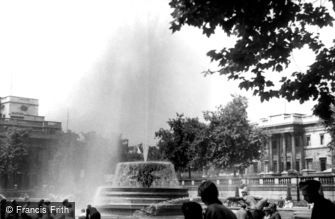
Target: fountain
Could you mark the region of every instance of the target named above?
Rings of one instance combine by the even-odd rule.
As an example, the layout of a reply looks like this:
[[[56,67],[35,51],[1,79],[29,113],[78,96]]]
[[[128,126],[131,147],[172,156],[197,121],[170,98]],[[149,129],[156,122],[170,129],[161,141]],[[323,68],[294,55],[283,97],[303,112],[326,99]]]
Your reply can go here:
[[[103,186],[99,187],[94,200],[94,204],[103,215],[132,215],[136,210],[144,209],[149,206],[156,203],[165,203],[170,200],[174,199],[179,199],[184,197],[188,197],[188,190],[180,187],[176,175],[173,164],[169,162],[155,161],[140,161],[138,162],[124,162],[118,163],[112,184],[107,186]],[[181,213],[180,205],[176,204],[167,204],[164,211],[161,211],[160,214],[169,215],[180,215]]]

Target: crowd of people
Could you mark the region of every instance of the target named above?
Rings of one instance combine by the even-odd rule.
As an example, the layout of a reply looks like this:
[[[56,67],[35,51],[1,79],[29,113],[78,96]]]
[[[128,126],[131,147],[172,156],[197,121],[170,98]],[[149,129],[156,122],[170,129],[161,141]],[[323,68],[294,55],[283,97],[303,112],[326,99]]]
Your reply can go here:
[[[206,205],[206,209],[204,212],[201,205],[196,202],[187,202],[182,205],[182,210],[185,219],[281,219],[281,216],[277,209],[277,204],[269,202],[267,199],[262,199],[258,201],[252,196],[248,192],[246,187],[242,189],[242,198],[243,202],[240,209],[234,213],[232,210],[223,205],[219,198],[219,192],[217,186],[212,181],[203,181],[198,188],[198,194],[201,198],[202,202]],[[299,183],[299,187],[305,200],[310,204],[313,203],[313,207],[311,215],[311,219],[321,219],[334,218],[335,212],[335,204],[329,200],[325,198],[322,191],[322,187],[320,182],[315,180],[307,180]],[[290,206],[294,203],[290,200],[285,200],[287,201],[286,205]]]
[[[200,203],[191,201],[183,203],[182,210],[185,219],[281,219],[281,216],[277,209],[277,204],[269,202],[267,199],[256,200],[256,198],[250,195],[247,187],[244,187],[241,192],[242,196],[240,209],[234,213],[231,209],[225,206],[219,199],[219,191],[215,183],[209,180],[202,182],[198,188],[198,194],[201,198],[201,200],[206,206],[205,211]],[[333,218],[335,214],[335,204],[329,200],[325,198],[322,189],[321,182],[314,180],[307,180],[299,183],[299,187],[305,200],[310,204],[313,204],[311,219],[322,219]],[[55,214],[50,211],[50,201],[44,200],[43,199],[38,202],[37,207],[48,209],[46,212],[34,214],[12,212],[8,212],[6,207],[11,206],[14,210],[18,204],[14,199],[9,205],[6,199],[1,199],[1,219],[72,219],[75,217],[74,212],[74,206],[66,199],[61,204],[71,210],[65,214]],[[88,205],[83,216],[79,219],[101,219],[101,216],[98,210],[90,205]],[[27,198],[23,207],[29,207],[30,203]]]

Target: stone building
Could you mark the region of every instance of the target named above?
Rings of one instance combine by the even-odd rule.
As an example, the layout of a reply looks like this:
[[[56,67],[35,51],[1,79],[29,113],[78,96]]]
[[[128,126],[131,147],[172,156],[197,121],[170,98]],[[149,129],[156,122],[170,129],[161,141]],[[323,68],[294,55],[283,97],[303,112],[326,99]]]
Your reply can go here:
[[[283,171],[295,170],[301,173],[307,173],[320,172],[328,170],[334,166],[334,158],[332,153],[327,146],[331,139],[330,134],[326,132],[321,120],[314,116],[310,116],[294,113],[296,114],[286,114],[274,115],[260,120],[259,126],[269,134],[269,138],[264,155],[260,162],[255,162],[251,168],[248,168],[248,173],[255,173],[259,172],[279,174],[285,172]]]
[[[55,149],[53,148],[56,144],[62,131],[61,122],[46,121],[44,117],[38,115],[38,110],[39,104],[37,99],[12,96],[8,96],[6,97],[0,97],[0,138],[4,138],[6,131],[10,128],[26,129],[29,133],[28,152],[28,157],[27,166],[25,166],[25,170],[20,170],[8,177],[8,181],[4,182],[4,176],[0,177],[0,187],[4,188],[13,188],[13,186],[20,188],[31,188],[43,184],[42,176],[48,175],[48,162],[52,156],[52,154]]]

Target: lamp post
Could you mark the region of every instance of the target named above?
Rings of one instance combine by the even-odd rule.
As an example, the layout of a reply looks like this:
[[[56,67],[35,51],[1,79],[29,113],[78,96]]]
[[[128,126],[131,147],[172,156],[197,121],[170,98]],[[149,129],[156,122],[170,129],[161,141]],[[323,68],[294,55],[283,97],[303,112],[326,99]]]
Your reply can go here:
[[[299,184],[299,177],[297,174],[296,178],[296,182],[297,196],[297,201],[300,201],[300,197]]]

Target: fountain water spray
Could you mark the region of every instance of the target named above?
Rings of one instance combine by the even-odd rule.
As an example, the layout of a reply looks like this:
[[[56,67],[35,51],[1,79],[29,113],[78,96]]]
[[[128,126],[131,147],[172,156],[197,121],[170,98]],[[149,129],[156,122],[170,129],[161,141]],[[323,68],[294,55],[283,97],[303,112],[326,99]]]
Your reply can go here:
[[[146,144],[144,144],[142,145],[143,149],[143,156],[145,163],[147,161],[149,149],[150,146]]]

